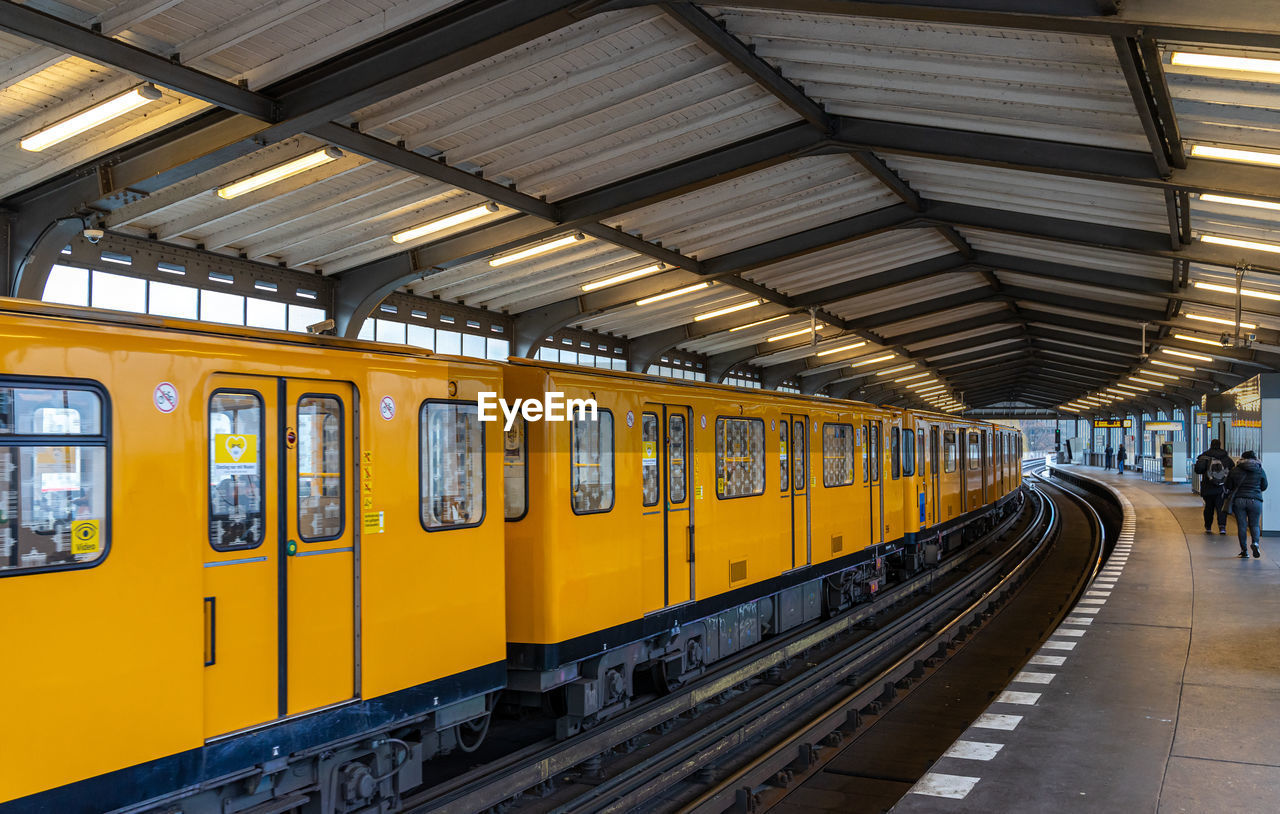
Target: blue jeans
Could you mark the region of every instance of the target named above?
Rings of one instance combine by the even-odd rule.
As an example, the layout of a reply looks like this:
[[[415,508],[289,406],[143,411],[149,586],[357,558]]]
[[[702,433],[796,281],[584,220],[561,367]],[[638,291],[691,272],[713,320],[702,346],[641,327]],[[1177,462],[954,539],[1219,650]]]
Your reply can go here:
[[[1258,545],[1260,541],[1260,519],[1263,505],[1261,500],[1252,498],[1236,498],[1233,503],[1233,512],[1236,520],[1239,544],[1242,552],[1246,551],[1247,538],[1246,529],[1252,538],[1253,545]]]

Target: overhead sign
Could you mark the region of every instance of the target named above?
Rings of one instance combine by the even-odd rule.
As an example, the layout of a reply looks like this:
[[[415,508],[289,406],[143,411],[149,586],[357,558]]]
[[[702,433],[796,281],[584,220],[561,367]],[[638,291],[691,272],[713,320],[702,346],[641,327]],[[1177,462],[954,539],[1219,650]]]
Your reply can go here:
[[[1208,424],[1208,414],[1204,411],[1197,410],[1194,414],[1194,423],[1199,424]]]
[[[1133,422],[1129,419],[1120,420],[1114,419],[1095,419],[1092,425],[1096,428],[1130,428]]]
[[[1181,422],[1147,422],[1144,426],[1147,431],[1176,431],[1182,428]]]

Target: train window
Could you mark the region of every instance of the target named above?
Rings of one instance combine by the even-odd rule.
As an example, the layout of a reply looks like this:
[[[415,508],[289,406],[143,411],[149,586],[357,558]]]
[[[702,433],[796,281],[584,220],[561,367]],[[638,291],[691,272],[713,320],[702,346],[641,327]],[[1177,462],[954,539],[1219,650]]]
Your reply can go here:
[[[882,458],[881,435],[881,424],[878,420],[870,423],[869,437],[870,457],[871,464],[870,469],[870,476],[872,484],[880,481],[880,469]]]
[[[791,478],[789,470],[788,440],[789,434],[789,422],[784,419],[779,426],[780,436],[780,491],[786,492],[790,486]]]
[[[981,450],[979,436],[977,432],[969,432],[967,450],[968,455],[967,460],[968,469],[976,471],[979,467]]]
[[[854,428],[846,424],[823,424],[823,464],[824,486],[831,487],[849,485],[854,482]],[[863,451],[864,475],[867,455],[864,447]]]
[[[517,521],[523,518],[527,510],[528,499],[527,454],[527,422],[523,419],[514,423],[511,429],[504,431],[503,445],[504,519],[508,521]]]
[[[899,479],[901,475],[901,430],[897,427],[892,427],[890,437],[891,478],[895,480]]]
[[[916,470],[919,475],[923,476],[927,474],[926,461],[929,454],[928,449],[929,445],[926,442],[925,428],[921,428],[918,432],[919,436],[917,468]],[[935,461],[934,466],[937,466]]]
[[[943,468],[944,472],[948,473],[956,471],[957,465],[957,436],[955,430],[946,430],[944,434],[943,455]]]
[[[903,475],[910,477],[914,475],[916,471],[915,467],[916,441],[915,432],[910,429],[904,429],[902,440],[903,444],[902,453]]]
[[[484,433],[475,404],[451,402],[425,402],[420,411],[420,519],[425,530],[432,531],[472,527],[481,524],[485,515],[484,472]]]
[[[610,512],[614,501],[614,438],[612,414],[602,409],[596,417],[588,417],[582,412],[576,413],[572,423],[571,480],[571,507],[575,514]]]
[[[90,566],[102,560],[107,550],[107,445],[103,423],[103,396],[88,388],[0,385],[0,507],[0,576]]]
[[[300,399],[298,406],[297,474],[298,528],[301,539],[307,542],[334,539],[342,535],[345,523],[343,492],[343,408],[340,399],[330,396],[306,396]]]
[[[805,439],[804,422],[797,419],[794,423],[794,429],[792,455],[792,465],[793,491],[803,491],[806,487],[805,483],[806,477]]]
[[[264,430],[262,399],[256,391],[219,391],[213,394],[209,403],[209,542],[216,550],[231,550],[257,547],[263,542],[265,530],[265,514],[263,488],[265,476],[265,462],[262,455]]]
[[[656,506],[659,501],[659,487],[660,479],[658,455],[659,434],[659,422],[656,413],[644,412],[641,418],[642,448],[642,498],[644,506]]]
[[[717,496],[723,498],[743,497],[763,494],[765,486],[764,457],[764,423],[762,419],[716,418],[716,458]]]
[[[870,481],[870,457],[867,445],[865,441],[866,434],[869,433],[869,424],[864,424],[864,426],[858,430],[857,442],[857,446],[860,452],[863,477],[862,480],[864,484]]]
[[[681,414],[668,416],[668,501],[672,504],[680,504],[686,500],[686,417]]]

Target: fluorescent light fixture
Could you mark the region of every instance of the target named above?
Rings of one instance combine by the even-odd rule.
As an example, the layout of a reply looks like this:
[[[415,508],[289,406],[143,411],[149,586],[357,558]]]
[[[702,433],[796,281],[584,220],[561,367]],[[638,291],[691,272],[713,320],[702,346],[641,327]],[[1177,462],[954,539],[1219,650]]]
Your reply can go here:
[[[807,327],[802,329],[779,335],[772,336],[767,338],[767,342],[773,342],[796,337],[813,332],[816,329],[812,327]],[[821,330],[824,326],[819,324],[816,330]]]
[[[431,221],[401,232],[393,234],[391,239],[396,243],[403,243],[475,220],[485,215],[497,212],[499,208],[495,203],[491,202],[474,207]]]
[[[232,199],[323,165],[343,157],[342,151],[335,147],[328,146],[254,174],[217,190],[217,195],[224,199]]]
[[[743,325],[732,328],[728,332],[736,332],[753,328],[787,318],[792,314],[784,314]]]
[[[853,343],[836,348],[823,351],[816,354],[818,357],[822,357],[845,351],[862,347],[868,344],[864,341],[858,341],[860,342]]]
[[[906,385],[906,389],[913,389],[930,385],[938,383],[932,379],[923,381],[916,382]]]
[[[867,358],[850,363],[850,367],[856,367],[874,363],[892,360],[896,354],[890,353],[879,356]]]
[[[1182,365],[1162,360],[1152,360],[1152,364],[1190,372],[1196,370],[1196,367]]]
[[[575,233],[508,254],[493,257],[488,262],[491,267],[497,267],[517,262],[562,248],[585,239],[585,235],[581,233]]]
[[[931,375],[927,372],[923,372],[893,380],[893,383],[900,383],[910,381]],[[884,372],[877,374],[878,375],[884,375]]]
[[[1181,339],[1182,340],[1212,346],[1220,346],[1220,342],[1191,335],[1178,333],[1173,335],[1173,338]]]
[[[931,387],[917,391],[917,395],[923,395],[937,392],[946,389],[946,385],[938,384]]]
[[[38,152],[87,131],[149,103],[163,98],[161,92],[151,84],[144,84],[96,105],[21,139],[20,147],[26,151]]]
[[[1127,380],[1155,386],[1164,386],[1164,384],[1160,382],[1152,380],[1141,378],[1137,376],[1130,376]]]
[[[1232,286],[1223,285],[1199,281],[1195,281],[1195,287],[1197,288],[1231,294],[1236,294],[1236,289]],[[1242,288],[1240,292],[1242,296],[1260,298],[1274,300],[1280,300],[1280,294],[1252,289]]]
[[[1120,384],[1118,382],[1114,389],[1112,388],[1107,388],[1112,392],[1122,392],[1129,396],[1140,392],[1148,392],[1149,388],[1134,385]]]
[[[702,321],[737,312],[757,306],[763,303],[763,300],[759,299],[742,303],[697,315],[694,317],[694,321]]]
[[[636,305],[643,306],[695,292],[710,287],[710,282],[702,282],[639,300]]]
[[[1272,166],[1280,166],[1280,154],[1253,150],[1218,147],[1207,145],[1196,144],[1191,147],[1191,156]]]
[[[1202,321],[1225,325],[1234,327],[1236,324],[1235,320],[1224,319],[1206,315],[1194,314],[1185,314],[1186,318]],[[1248,329],[1252,329],[1258,327],[1254,324],[1241,322],[1240,327]]]
[[[1210,193],[1203,193],[1199,195],[1200,200],[1207,202],[1272,210],[1280,210],[1280,203],[1269,201],[1241,198]]]
[[[1210,234],[1202,234],[1199,239],[1203,242],[1213,244],[1280,254],[1280,244],[1240,239],[1226,236]]]
[[[912,363],[876,372],[876,376],[883,376],[914,369],[916,365]],[[897,381],[902,381],[905,379],[894,380]],[[923,376],[927,374],[919,374]]]
[[[1280,60],[1240,57],[1192,52],[1173,51],[1170,58],[1171,65],[1267,74],[1280,74]]]
[[[1161,372],[1152,370],[1145,370],[1140,372],[1145,376],[1151,376],[1163,379],[1172,380],[1177,380],[1181,378],[1180,376]]]
[[[1181,357],[1200,361],[1211,362],[1213,361],[1212,357],[1166,348],[1161,348],[1162,352]]]
[[[1071,412],[1081,412],[1080,409],[1065,405],[1060,405],[1059,409],[1065,410]]]
[[[611,277],[585,284],[580,287],[583,292],[588,292],[608,287],[656,273],[664,268],[663,264],[659,263],[619,274]]]

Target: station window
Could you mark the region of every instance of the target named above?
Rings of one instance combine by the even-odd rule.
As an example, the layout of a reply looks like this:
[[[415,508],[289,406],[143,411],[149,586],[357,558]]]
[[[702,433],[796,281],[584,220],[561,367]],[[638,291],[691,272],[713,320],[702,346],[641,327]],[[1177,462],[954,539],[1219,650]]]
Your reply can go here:
[[[482,522],[485,511],[484,478],[484,436],[476,405],[452,402],[428,402],[423,405],[420,415],[420,479],[421,523],[429,531],[477,526]]]
[[[0,384],[0,576],[88,566],[100,561],[107,551],[107,452],[103,400],[97,392],[82,388]]]
[[[716,418],[716,461],[717,495],[722,498],[732,498],[758,495],[763,494],[765,485],[764,446],[764,423],[762,419],[728,418]]]
[[[682,414],[668,415],[668,499],[670,504],[682,504],[686,499],[687,492],[686,433],[686,416]]]
[[[979,466],[981,452],[980,439],[978,433],[974,432],[968,433],[968,469],[973,470],[977,470]]]
[[[787,491],[791,482],[789,467],[788,445],[789,429],[789,422],[784,419],[779,425],[780,437],[780,491]]]
[[[337,397],[312,395],[301,398],[298,405],[297,475],[298,527],[300,537],[307,542],[336,539],[343,533],[345,522],[344,510],[343,411],[342,403]]]
[[[579,411],[572,420],[571,481],[571,506],[575,514],[610,512],[614,502],[614,435],[612,414],[602,409],[595,417]]]
[[[916,436],[914,431],[910,429],[904,429],[902,439],[902,463],[903,469],[902,474],[907,477],[912,477],[915,473]]]
[[[209,540],[212,547],[222,551],[257,547],[263,542],[265,527],[265,513],[262,489],[265,475],[265,463],[262,456],[263,414],[261,395],[252,391],[216,391],[209,401]]]
[[[850,485],[854,482],[854,428],[847,424],[823,424],[823,464],[824,486],[831,487]],[[864,450],[864,462],[867,455]]]
[[[659,421],[656,413],[646,412],[641,415],[642,453],[642,502],[644,506],[656,506],[659,501],[659,483],[660,477],[658,455],[658,440]]]
[[[504,432],[503,443],[504,516],[507,521],[514,521],[523,518],[527,510],[528,494],[527,467],[527,422],[522,419],[514,423],[511,429]]]
[[[806,469],[805,446],[806,441],[805,434],[805,422],[797,419],[794,423],[794,430],[792,448],[792,466],[793,490],[800,492],[806,488]]]
[[[890,451],[891,479],[896,480],[901,477],[901,430],[897,427],[892,427],[890,437]]]
[[[943,470],[948,473],[956,471],[958,450],[957,449],[957,438],[955,430],[947,430],[944,435],[943,456]]]

